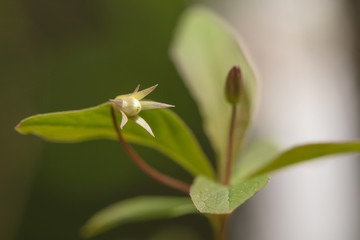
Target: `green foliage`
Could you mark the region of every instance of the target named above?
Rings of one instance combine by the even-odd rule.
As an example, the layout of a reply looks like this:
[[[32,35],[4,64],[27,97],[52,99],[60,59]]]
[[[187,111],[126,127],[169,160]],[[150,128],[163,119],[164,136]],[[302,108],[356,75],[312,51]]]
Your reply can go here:
[[[281,154],[275,158],[268,162],[266,162],[250,175],[254,176],[265,174],[275,171],[288,166],[312,159],[330,155],[343,153],[347,153],[351,152],[360,151],[360,141],[356,141],[352,142],[332,143],[325,143],[311,144],[295,147]]]
[[[123,130],[124,137],[127,141],[156,149],[166,155],[194,175],[202,174],[212,178],[214,177],[213,169],[198,143],[188,127],[185,124],[175,113],[167,109],[158,109],[154,110],[144,111],[140,113],[153,128],[156,138],[152,137],[149,133],[131,121],[126,125]],[[36,115],[25,119],[17,125],[16,130],[24,134],[34,134],[47,140],[59,142],[76,142],[94,139],[117,139],[110,113],[110,104],[106,103],[98,106],[81,110],[60,112]],[[120,116],[118,116],[118,121],[120,125]]]
[[[162,219],[171,218],[198,212],[191,201],[189,197],[139,197],[126,200],[113,204],[97,213],[87,221],[87,223],[81,228],[81,234],[85,237],[91,237],[105,231],[127,223],[146,221],[150,219]]]
[[[187,11],[182,17],[176,30],[176,33],[171,48],[171,55],[179,72],[182,76],[189,90],[197,103],[204,122],[204,128],[217,155],[219,171],[223,172],[226,156],[228,133],[231,111],[231,107],[227,102],[224,95],[226,76],[231,67],[235,65],[239,65],[242,72],[244,83],[244,89],[241,102],[238,106],[235,130],[234,145],[236,154],[250,121],[251,109],[255,92],[255,75],[236,39],[233,33],[224,22],[213,13],[207,9],[199,7],[194,7]]]
[[[264,175],[297,163],[332,154],[360,151],[360,141],[352,142],[313,144],[296,147],[281,154],[269,141],[258,142],[248,149],[239,154],[240,147],[250,123],[256,90],[256,77],[231,29],[220,19],[206,8],[194,7],[187,11],[180,20],[171,49],[171,54],[176,66],[197,103],[204,122],[204,129],[216,153],[219,182],[215,182],[215,173],[207,158],[190,130],[175,113],[167,109],[160,109],[148,111],[141,111],[141,115],[154,131],[155,138],[130,120],[121,131],[126,141],[155,149],[169,157],[196,177],[190,189],[191,200],[187,198],[157,197],[144,197],[127,200],[113,205],[101,211],[89,220],[82,230],[83,236],[92,236],[122,224],[153,219],[168,218],[196,212],[196,209],[205,214],[230,214],[269,182],[269,178]],[[15,129],[21,133],[36,135],[50,141],[61,142],[76,142],[95,139],[117,139],[110,112],[111,104],[105,103],[98,106],[80,110],[36,115],[23,120]],[[240,102],[236,106],[233,152],[239,163],[235,169],[229,186],[220,184],[224,180],[231,113],[231,105],[227,103],[224,94],[226,75],[234,65],[240,66],[243,82]],[[118,114],[116,123],[120,125],[120,114]]]
[[[198,176],[195,180],[191,188],[190,194],[193,201],[196,207],[201,213],[220,214],[229,214],[251,197],[268,183],[269,178],[266,176],[259,176],[243,182],[239,184],[228,186],[223,185],[213,181],[203,176]]]

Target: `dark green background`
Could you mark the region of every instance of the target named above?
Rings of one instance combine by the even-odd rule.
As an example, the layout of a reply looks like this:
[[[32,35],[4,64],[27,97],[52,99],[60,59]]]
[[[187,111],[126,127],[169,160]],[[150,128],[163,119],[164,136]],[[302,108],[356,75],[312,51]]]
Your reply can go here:
[[[36,0],[29,1],[5,0],[0,3],[1,36],[0,43],[1,118],[0,205],[0,239],[35,240],[79,239],[78,230],[93,213],[118,200],[140,195],[181,194],[160,185],[141,173],[126,155],[117,142],[100,140],[74,144],[58,144],[45,142],[33,136],[21,136],[12,129],[21,119],[33,114],[84,108],[99,104],[117,95],[130,92],[140,83],[143,88],[159,84],[151,99],[176,105],[175,111],[187,122],[204,147],[208,155],[212,155],[209,145],[202,132],[200,119],[196,107],[169,58],[168,51],[174,28],[181,12],[195,1],[98,1],[86,0],[78,1],[68,0],[58,1]],[[198,215],[171,220],[123,226],[95,239],[143,239],[153,237],[160,231],[172,232],[178,228],[183,232],[171,236],[189,240],[198,235],[204,239],[209,239],[210,230],[206,220]],[[141,155],[153,165],[165,172],[190,182],[191,177],[168,159],[150,149],[137,147]]]

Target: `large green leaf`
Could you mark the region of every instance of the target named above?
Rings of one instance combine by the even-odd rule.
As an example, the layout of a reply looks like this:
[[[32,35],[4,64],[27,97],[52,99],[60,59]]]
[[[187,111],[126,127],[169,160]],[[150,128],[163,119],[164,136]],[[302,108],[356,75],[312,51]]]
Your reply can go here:
[[[100,211],[88,220],[81,230],[82,235],[86,237],[90,237],[105,231],[127,223],[132,223],[157,219],[173,218],[184,215],[198,212],[189,197],[138,197],[131,199],[125,200],[114,204]]]
[[[190,130],[180,118],[175,113],[168,109],[154,109],[154,110],[141,111],[140,115],[147,121],[154,131],[155,138],[142,128],[130,120],[123,129],[123,133],[126,140],[130,142],[154,148],[168,156],[195,176],[202,174],[214,178],[213,170],[207,158]],[[117,139],[110,112],[110,104],[106,103],[95,107],[74,111],[69,111],[35,115],[25,119],[17,125],[16,130],[24,134],[34,134],[47,140],[61,142],[75,142],[93,139]],[[116,118],[120,122],[121,116]]]
[[[269,161],[258,167],[251,175],[252,176],[260,175],[275,171],[285,167],[305,161],[320,157],[336,154],[353,152],[360,151],[360,141],[353,141],[355,142],[331,143],[327,143],[311,144],[295,147],[283,153]]]
[[[203,176],[198,176],[191,187],[190,194],[191,198],[194,203],[196,207],[201,213],[220,214],[229,214],[242,204],[247,200],[250,199],[253,195],[267,184],[269,180],[267,176],[259,176],[243,182],[239,184],[228,186],[222,185],[207,178]]]
[[[171,56],[178,70],[182,76],[193,97],[196,101],[203,119],[205,131],[217,155],[218,163],[221,173],[224,172],[229,124],[230,124],[231,105],[226,102],[224,94],[225,83],[225,79],[230,68],[235,65],[239,65],[242,71],[244,82],[244,89],[241,102],[238,107],[237,113],[234,142],[235,152],[238,152],[239,146],[244,136],[245,132],[250,120],[251,110],[253,103],[253,97],[255,90],[255,77],[254,73],[238,43],[234,34],[224,22],[212,12],[202,7],[193,7],[184,14],[179,22],[171,48]]]

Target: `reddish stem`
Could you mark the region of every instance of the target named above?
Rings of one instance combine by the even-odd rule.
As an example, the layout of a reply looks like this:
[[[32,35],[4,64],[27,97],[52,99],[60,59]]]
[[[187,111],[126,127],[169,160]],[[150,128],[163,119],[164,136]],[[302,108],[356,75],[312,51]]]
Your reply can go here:
[[[230,125],[228,142],[227,157],[226,162],[225,177],[223,183],[226,185],[228,185],[230,181],[231,174],[233,162],[233,142],[235,126],[236,114],[236,105],[233,105],[232,108],[232,112],[231,121]]]
[[[188,194],[190,190],[190,186],[187,184],[181,181],[159,172],[146,163],[135,151],[125,140],[122,135],[117,122],[115,112],[112,106],[111,107],[111,114],[113,122],[114,127],[117,134],[118,139],[124,148],[127,153],[139,168],[144,171],[147,175],[161,183],[165,185]]]

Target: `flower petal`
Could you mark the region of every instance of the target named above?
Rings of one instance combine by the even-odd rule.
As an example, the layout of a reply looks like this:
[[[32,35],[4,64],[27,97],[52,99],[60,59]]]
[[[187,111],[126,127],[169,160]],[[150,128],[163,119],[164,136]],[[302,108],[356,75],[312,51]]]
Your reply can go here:
[[[124,126],[127,122],[128,120],[128,116],[127,118],[126,114],[122,111],[119,112],[122,114],[122,119],[120,127],[122,130]]]
[[[109,99],[110,102],[114,104],[116,110],[119,111],[119,109],[121,109],[123,105],[123,100],[121,99]]]
[[[176,107],[173,105],[171,105],[163,103],[151,101],[140,101],[141,105],[142,108],[140,109],[144,110],[153,109],[161,108]]]
[[[130,119],[134,121],[139,125],[149,132],[153,137],[155,137],[150,127],[146,121],[142,118],[139,116],[137,115],[131,118]]]
[[[139,83],[136,88],[133,93],[134,93],[138,92],[140,85]]]
[[[158,85],[157,83],[156,85],[155,85],[151,87],[138,92],[134,92],[134,93],[130,95],[138,100],[141,100],[142,99],[152,92]]]

